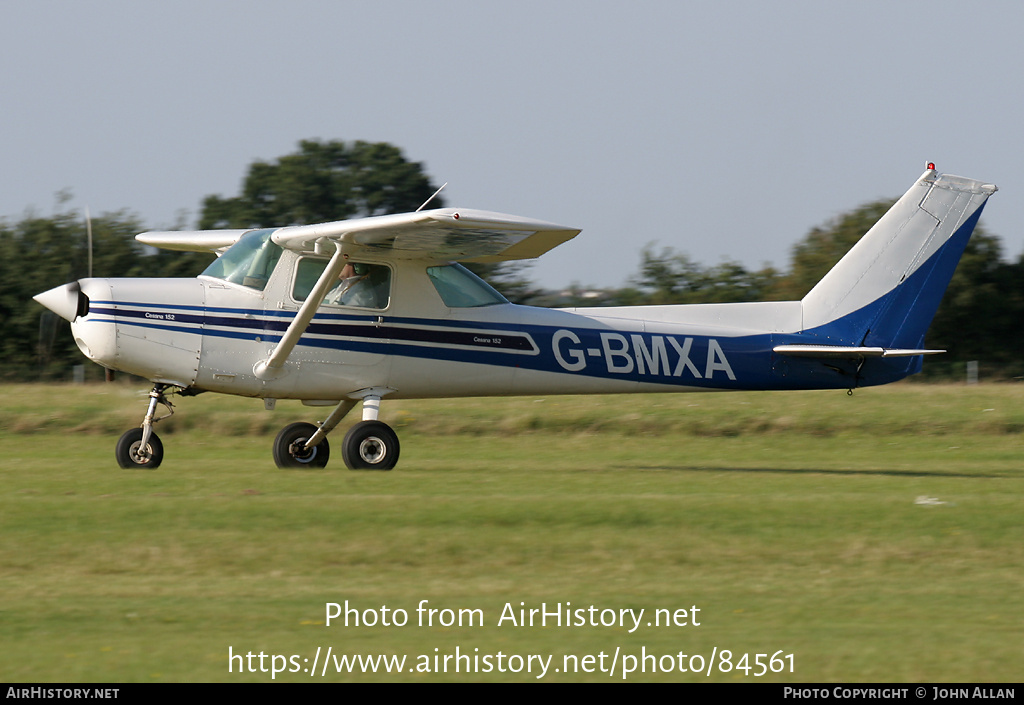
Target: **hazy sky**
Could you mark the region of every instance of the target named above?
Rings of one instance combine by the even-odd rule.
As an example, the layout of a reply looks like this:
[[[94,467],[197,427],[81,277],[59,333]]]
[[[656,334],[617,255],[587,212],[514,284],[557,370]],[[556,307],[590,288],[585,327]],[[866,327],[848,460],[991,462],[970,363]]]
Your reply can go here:
[[[183,210],[193,228],[204,195],[236,196],[248,164],[292,153],[301,138],[384,141],[397,145],[438,184],[448,181],[448,205],[508,212],[582,228],[581,235],[535,262],[530,276],[549,287],[580,283],[615,287],[636,273],[642,246],[673,247],[708,265],[730,258],[756,268],[766,261],[785,268],[791,248],[811,227],[867,201],[901,195],[933,160],[939,169],[999,184],[982,220],[1014,260],[1024,248],[1023,179],[1017,165],[1024,124],[1023,3],[947,1],[604,2],[600,0],[375,2],[179,0],[173,3],[104,0],[0,2],[0,170],[0,217],[19,219],[30,207],[49,215],[60,189],[71,189],[75,208],[135,211],[150,228],[169,227]]]

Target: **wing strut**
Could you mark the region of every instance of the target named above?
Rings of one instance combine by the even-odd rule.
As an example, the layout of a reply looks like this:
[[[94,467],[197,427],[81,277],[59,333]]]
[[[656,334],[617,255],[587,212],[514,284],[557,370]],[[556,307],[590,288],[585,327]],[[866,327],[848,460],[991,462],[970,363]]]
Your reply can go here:
[[[283,367],[295,346],[308,327],[313,317],[345,265],[346,259],[342,252],[343,242],[334,242],[336,250],[330,261],[275,348],[267,359],[259,362],[254,367],[254,375],[264,381],[275,379],[285,373]]]

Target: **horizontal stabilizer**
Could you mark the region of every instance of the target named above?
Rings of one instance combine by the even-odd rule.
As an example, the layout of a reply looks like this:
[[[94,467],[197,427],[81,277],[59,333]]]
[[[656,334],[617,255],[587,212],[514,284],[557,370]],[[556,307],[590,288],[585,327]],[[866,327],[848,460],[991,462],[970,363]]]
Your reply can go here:
[[[887,358],[900,357],[908,357],[937,354],[946,352],[945,350],[913,349],[894,349],[878,347],[846,346],[814,345],[780,345],[773,348],[774,352],[784,355],[797,357],[820,358],[844,358],[877,357]]]

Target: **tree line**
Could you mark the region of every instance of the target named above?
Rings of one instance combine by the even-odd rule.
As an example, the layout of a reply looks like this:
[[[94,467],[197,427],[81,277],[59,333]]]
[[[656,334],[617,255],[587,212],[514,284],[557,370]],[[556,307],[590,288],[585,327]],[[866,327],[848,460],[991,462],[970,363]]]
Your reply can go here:
[[[416,210],[437,190],[419,163],[408,161],[399,149],[388,143],[300,141],[298,151],[271,162],[257,161],[249,166],[238,197],[211,195],[204,199],[199,217],[200,229],[265,227],[311,223]],[[788,300],[800,299],[891,206],[896,199],[865,204],[813,229],[794,246],[787,269],[780,271],[768,266],[753,271],[734,260],[706,266],[671,248],[644,247],[639,270],[625,287],[597,289],[572,285],[561,291],[546,291],[529,280],[529,267],[518,264],[473,266],[475,270],[514,302],[548,306],[664,304]],[[84,362],[71,337],[68,323],[31,301],[32,295],[90,275],[87,225],[82,213],[69,208],[70,195],[60,193],[55,211],[50,217],[29,212],[19,220],[0,220],[0,347],[4,359],[0,379],[66,379],[72,366]],[[1024,256],[1013,262],[1005,260],[999,239],[978,226],[928,333],[925,346],[949,350],[948,354],[926,361],[926,377],[961,377],[965,361],[979,360],[984,376],[1010,378],[1024,375],[1024,364],[1019,360],[1024,312]],[[213,255],[151,250],[133,239],[146,228],[137,216],[126,210],[99,215],[91,220],[93,247],[91,277],[191,277],[204,270]],[[436,195],[429,207],[442,207],[444,197]]]

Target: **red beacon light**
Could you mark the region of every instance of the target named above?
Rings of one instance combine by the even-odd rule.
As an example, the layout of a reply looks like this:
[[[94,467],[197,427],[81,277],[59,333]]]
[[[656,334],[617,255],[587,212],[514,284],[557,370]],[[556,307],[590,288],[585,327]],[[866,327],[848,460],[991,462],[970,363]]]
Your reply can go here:
[[[936,169],[935,165],[933,162],[929,162],[925,165],[928,170],[935,171]]]

